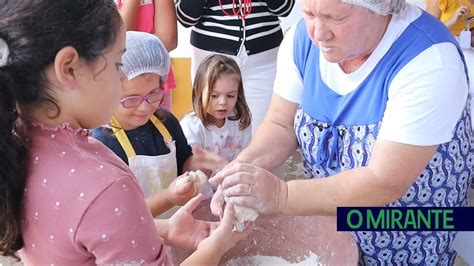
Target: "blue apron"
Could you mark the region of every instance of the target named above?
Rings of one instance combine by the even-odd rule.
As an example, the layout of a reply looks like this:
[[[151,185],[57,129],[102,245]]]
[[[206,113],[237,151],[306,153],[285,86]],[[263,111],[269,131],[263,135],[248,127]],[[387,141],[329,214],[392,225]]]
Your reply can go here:
[[[325,85],[321,78],[319,70],[319,50],[308,37],[304,21],[300,22],[296,30],[294,42],[294,60],[303,79],[303,100],[295,116],[294,128],[302,154],[306,177],[316,178],[332,176],[342,171],[368,165],[374,144],[379,132],[388,97],[388,90],[392,80],[401,69],[415,57],[433,44],[445,42],[457,43],[446,29],[427,13],[423,13],[418,19],[408,26],[367,78],[352,92],[346,95],[339,95]],[[471,173],[474,162],[474,147],[468,106],[457,123],[454,136],[450,142],[441,144],[430,162],[402,198],[387,205],[391,207],[409,206],[414,207],[446,206],[453,207],[466,206]],[[414,232],[382,231],[380,232],[353,232],[360,249],[362,262],[369,265],[400,264],[452,264],[456,253],[451,247],[456,232]],[[458,46],[460,54],[464,58]]]

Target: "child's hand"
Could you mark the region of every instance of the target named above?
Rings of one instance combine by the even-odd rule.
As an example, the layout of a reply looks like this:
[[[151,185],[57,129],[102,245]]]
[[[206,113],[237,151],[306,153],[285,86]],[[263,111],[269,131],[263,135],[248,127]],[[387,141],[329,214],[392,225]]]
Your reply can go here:
[[[187,202],[194,196],[195,196],[196,190],[192,182],[188,182],[184,184],[176,184],[176,181],[180,178],[181,178],[188,173],[185,173],[179,177],[174,180],[166,190],[166,191],[168,195],[168,200],[171,204],[176,205],[182,206],[183,205]]]
[[[456,10],[452,17],[448,20],[446,24],[450,27],[458,22],[461,18],[470,16],[470,11],[468,7],[463,5]]]
[[[201,193],[193,198],[176,212],[168,221],[168,230],[166,238],[167,244],[181,248],[192,249],[196,249],[199,243],[204,239],[208,237],[210,231],[217,227],[218,222],[210,222],[198,220],[195,220],[191,214],[204,198]]]
[[[194,152],[193,156],[195,156],[198,163],[197,168],[198,169],[202,170],[207,176],[210,176],[226,166],[229,162],[220,156],[216,154],[205,149],[203,149],[198,145],[193,145],[193,152]]]
[[[245,229],[241,232],[237,231],[233,231],[234,225],[234,208],[233,204],[227,204],[224,210],[223,217],[218,227],[211,231],[210,236],[204,240],[199,244],[199,249],[202,246],[213,247],[213,249],[220,250],[223,254],[237,243],[242,240],[248,237],[252,230],[252,224],[247,225]]]

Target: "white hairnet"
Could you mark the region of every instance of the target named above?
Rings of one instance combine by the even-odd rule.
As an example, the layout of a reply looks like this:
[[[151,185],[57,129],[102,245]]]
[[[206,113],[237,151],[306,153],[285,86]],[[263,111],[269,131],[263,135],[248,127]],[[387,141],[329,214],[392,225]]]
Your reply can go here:
[[[148,33],[133,31],[127,31],[126,36],[126,50],[122,58],[122,69],[129,81],[130,80],[144,73],[154,73],[159,75],[163,81],[167,81],[167,77],[170,67],[170,58],[166,49],[157,36]]]
[[[392,14],[397,14],[401,12],[405,7],[406,5],[406,1],[404,0],[343,0],[341,1],[349,4],[361,6],[367,8],[372,11],[384,16]]]

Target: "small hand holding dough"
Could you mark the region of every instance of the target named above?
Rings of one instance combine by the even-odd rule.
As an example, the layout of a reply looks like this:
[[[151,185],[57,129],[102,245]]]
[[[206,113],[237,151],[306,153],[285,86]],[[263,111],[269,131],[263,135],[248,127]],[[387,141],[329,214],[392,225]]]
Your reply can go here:
[[[186,174],[178,179],[177,181],[176,179],[176,185],[183,185],[189,182],[192,182],[194,186],[195,191],[195,195],[199,194],[199,193],[203,194],[205,198],[209,198],[213,195],[212,189],[208,182],[208,177],[202,171],[198,170],[196,171],[191,171]]]
[[[206,198],[210,198],[213,194],[212,189],[208,182],[208,177],[201,170],[187,172],[189,173],[181,177],[176,181],[176,185],[183,185],[189,182],[194,182],[195,194],[202,193]],[[241,232],[245,229],[245,223],[251,221],[255,221],[258,216],[258,214],[255,210],[245,207],[234,205],[234,214],[236,221],[234,225],[234,229]],[[228,198],[225,198],[227,203]]]

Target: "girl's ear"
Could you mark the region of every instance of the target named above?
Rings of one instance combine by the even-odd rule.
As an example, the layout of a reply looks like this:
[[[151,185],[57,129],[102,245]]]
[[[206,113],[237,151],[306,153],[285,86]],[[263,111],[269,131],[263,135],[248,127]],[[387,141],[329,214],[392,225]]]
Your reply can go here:
[[[76,86],[76,81],[78,73],[78,70],[81,64],[81,61],[78,53],[76,49],[70,46],[68,46],[61,49],[56,55],[54,62],[53,61],[54,66],[54,70],[57,79],[62,86],[59,87],[63,88],[67,88],[74,89]]]

